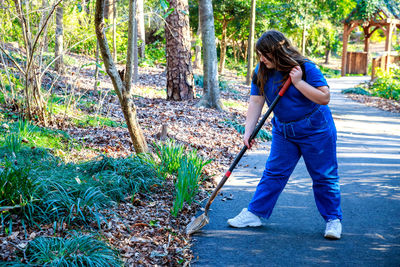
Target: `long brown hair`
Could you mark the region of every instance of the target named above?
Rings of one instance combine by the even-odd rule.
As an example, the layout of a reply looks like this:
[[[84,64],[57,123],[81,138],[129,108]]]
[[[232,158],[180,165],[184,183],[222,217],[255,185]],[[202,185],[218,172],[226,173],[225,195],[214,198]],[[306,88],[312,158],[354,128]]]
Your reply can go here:
[[[303,65],[307,60],[295,47],[291,45],[290,41],[280,32],[275,30],[269,30],[262,35],[257,41],[256,46],[257,54],[261,53],[263,56],[274,64],[276,70],[278,70],[284,73],[283,81],[288,78],[290,70],[294,67]],[[257,76],[256,83],[260,91],[261,95],[264,95],[264,86],[268,78],[268,69],[264,63],[260,61]]]

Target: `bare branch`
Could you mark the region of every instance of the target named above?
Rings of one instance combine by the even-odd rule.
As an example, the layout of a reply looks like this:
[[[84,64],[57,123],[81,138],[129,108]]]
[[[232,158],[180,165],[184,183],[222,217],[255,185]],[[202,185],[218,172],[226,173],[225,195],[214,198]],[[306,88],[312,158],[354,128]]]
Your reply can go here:
[[[7,53],[2,47],[0,44],[0,50],[2,50],[2,51],[12,62],[17,68],[21,73],[25,75],[26,74],[25,72],[12,57],[9,55]]]
[[[31,51],[30,60],[28,64],[27,69],[29,69],[31,64],[33,60],[33,56],[35,49],[36,46],[40,36],[48,22],[48,21],[54,12],[56,8],[62,1],[63,0],[58,0],[53,6],[46,19],[41,27],[41,28],[37,34],[35,38],[34,43],[32,47],[30,53]]]

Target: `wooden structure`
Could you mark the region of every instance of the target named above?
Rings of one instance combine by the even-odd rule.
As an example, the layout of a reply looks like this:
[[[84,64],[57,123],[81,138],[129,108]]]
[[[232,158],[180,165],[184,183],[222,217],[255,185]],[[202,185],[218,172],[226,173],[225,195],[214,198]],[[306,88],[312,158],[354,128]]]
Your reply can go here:
[[[387,70],[388,63],[391,62],[400,62],[400,55],[395,56],[389,55],[384,55],[372,59],[372,69],[371,80],[373,80],[375,78],[376,74],[376,68],[378,67],[384,70]]]
[[[365,10],[364,8],[360,8],[360,5],[371,5],[368,0],[364,0],[359,2],[355,8],[344,22],[342,65],[341,75],[344,76],[349,73],[358,73],[367,74],[367,70],[369,53],[369,40],[372,34],[378,29],[382,29],[386,36],[385,49],[387,57],[385,61],[385,70],[391,61],[390,53],[393,33],[396,27],[400,29],[400,6],[395,1],[381,0],[378,5],[375,1],[375,13],[367,19],[365,14],[361,14],[361,10]],[[365,38],[364,41],[364,52],[348,52],[347,50],[349,35],[358,25],[363,28]]]

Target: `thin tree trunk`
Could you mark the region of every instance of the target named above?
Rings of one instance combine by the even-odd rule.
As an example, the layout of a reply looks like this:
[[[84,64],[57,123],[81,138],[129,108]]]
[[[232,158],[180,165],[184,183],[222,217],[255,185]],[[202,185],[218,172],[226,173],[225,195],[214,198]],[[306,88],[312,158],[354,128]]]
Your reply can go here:
[[[55,62],[55,69],[59,74],[63,74],[64,70],[63,61],[63,54],[62,56],[63,50],[63,7],[57,7],[56,12],[56,30],[55,35],[56,33],[55,44],[55,57],[58,58]]]
[[[252,74],[254,62],[253,60],[254,58],[254,39],[255,21],[256,1],[257,0],[252,0],[251,5],[250,31],[248,43],[248,62],[247,67],[246,84],[250,86]]]
[[[94,91],[97,92],[98,83],[99,71],[99,44],[97,40],[96,42],[96,50],[95,59],[96,57],[95,65],[96,63],[95,72],[95,76]]]
[[[201,30],[201,23],[200,19],[201,15],[200,12],[200,8],[199,6],[198,19],[198,25],[196,42],[195,47],[195,56],[194,67],[195,69],[200,68],[201,64],[201,47],[199,43],[202,37]]]
[[[226,51],[226,45],[227,27],[228,23],[227,21],[223,21],[222,36],[220,46],[220,55],[219,69],[218,71],[221,75],[224,70],[225,61]]]
[[[139,41],[138,52],[140,58],[143,59],[145,58],[145,30],[144,13],[143,0],[137,0],[137,29],[138,37]]]
[[[117,61],[117,42],[116,44],[117,36],[117,0],[114,0],[112,4],[113,6],[113,15],[112,19],[113,27],[112,25],[113,37],[113,59],[116,63]]]
[[[138,23],[137,14],[135,14],[134,17],[134,23],[133,28],[134,26],[133,33],[133,75],[133,83],[136,84],[137,84],[138,80],[138,40]],[[136,7],[135,10],[136,12]]]
[[[199,105],[217,109],[218,110],[222,110],[220,100],[220,95],[218,79],[217,66],[218,65],[217,58],[217,54],[215,42],[215,33],[213,11],[212,0],[199,0],[200,17],[202,34],[203,52],[204,61],[203,62],[203,71],[204,75],[203,82],[204,93]]]
[[[100,51],[103,59],[106,70],[112,81],[114,89],[119,99],[121,106],[128,128],[131,139],[136,152],[139,153],[147,152],[148,148],[144,136],[137,120],[137,114],[136,107],[133,101],[131,85],[133,58],[133,38],[135,19],[135,0],[129,0],[129,18],[128,41],[128,50],[127,57],[126,72],[122,79],[112,59],[110,51],[105,34],[104,11],[104,0],[97,0],[96,5],[95,22],[96,34],[99,44]]]
[[[166,42],[167,66],[167,100],[188,100],[194,98],[193,87],[194,86],[193,73],[191,59],[191,51],[190,32],[188,10],[188,0],[168,0],[170,7],[175,10],[167,17],[165,30]]]

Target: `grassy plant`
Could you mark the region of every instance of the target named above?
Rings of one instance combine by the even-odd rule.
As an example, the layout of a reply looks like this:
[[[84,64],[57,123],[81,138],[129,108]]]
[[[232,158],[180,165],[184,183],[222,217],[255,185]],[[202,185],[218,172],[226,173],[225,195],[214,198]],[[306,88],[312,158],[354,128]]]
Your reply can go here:
[[[74,234],[69,237],[64,238],[56,237],[39,237],[30,242],[29,243],[25,252],[27,258],[30,264],[36,266],[123,266],[116,252],[108,245],[104,242],[98,239],[93,235]]]
[[[47,194],[43,196],[44,204],[47,208],[46,212],[51,220],[55,222],[62,227],[65,222],[68,225],[84,225],[89,226],[91,222],[96,221],[99,228],[101,228],[101,222],[107,222],[106,218],[102,215],[101,210],[112,205],[112,201],[97,188],[91,187],[87,188],[86,191],[79,190],[79,187],[71,188],[67,188],[61,184],[54,184],[45,189],[51,189]]]
[[[180,210],[182,209],[184,202],[186,202],[190,205],[198,192],[199,187],[203,173],[203,168],[212,161],[210,160],[205,160],[197,155],[197,151],[195,149],[183,157],[180,166],[178,170],[178,174],[174,184],[175,186],[175,197],[173,205],[172,214],[173,216],[177,216]]]
[[[8,224],[8,232],[11,233],[13,221],[11,216],[16,215],[21,218],[23,225],[33,223],[35,210],[38,208],[36,196],[37,188],[38,184],[33,179],[29,177],[29,169],[26,167],[20,167],[11,162],[6,160],[0,170],[0,199],[1,223],[3,230],[6,224]]]
[[[14,154],[14,155],[20,151],[22,146],[22,138],[18,131],[16,134],[15,132],[8,133],[5,137],[4,145],[10,153]]]
[[[245,130],[245,126],[242,125],[236,122],[236,121],[227,120],[223,123],[228,126],[235,128],[240,134],[244,134]],[[263,141],[267,141],[272,140],[272,136],[270,132],[264,129],[261,129],[257,135],[256,138],[258,138]]]
[[[132,156],[125,158],[120,158],[116,159],[102,155],[100,158],[90,162],[83,163],[80,167],[85,176],[90,178],[87,179],[89,184],[100,187],[102,191],[116,201],[120,201],[128,194],[133,195],[138,192],[147,192],[155,185],[160,183],[160,178],[154,165],[150,162],[145,160],[142,156]]]
[[[183,145],[177,144],[173,141],[171,140],[167,140],[169,141],[163,143],[157,144],[155,142],[154,146],[156,155],[158,156],[161,162],[161,169],[162,173],[165,173],[176,174],[180,166],[180,164],[185,153],[185,148]]]

